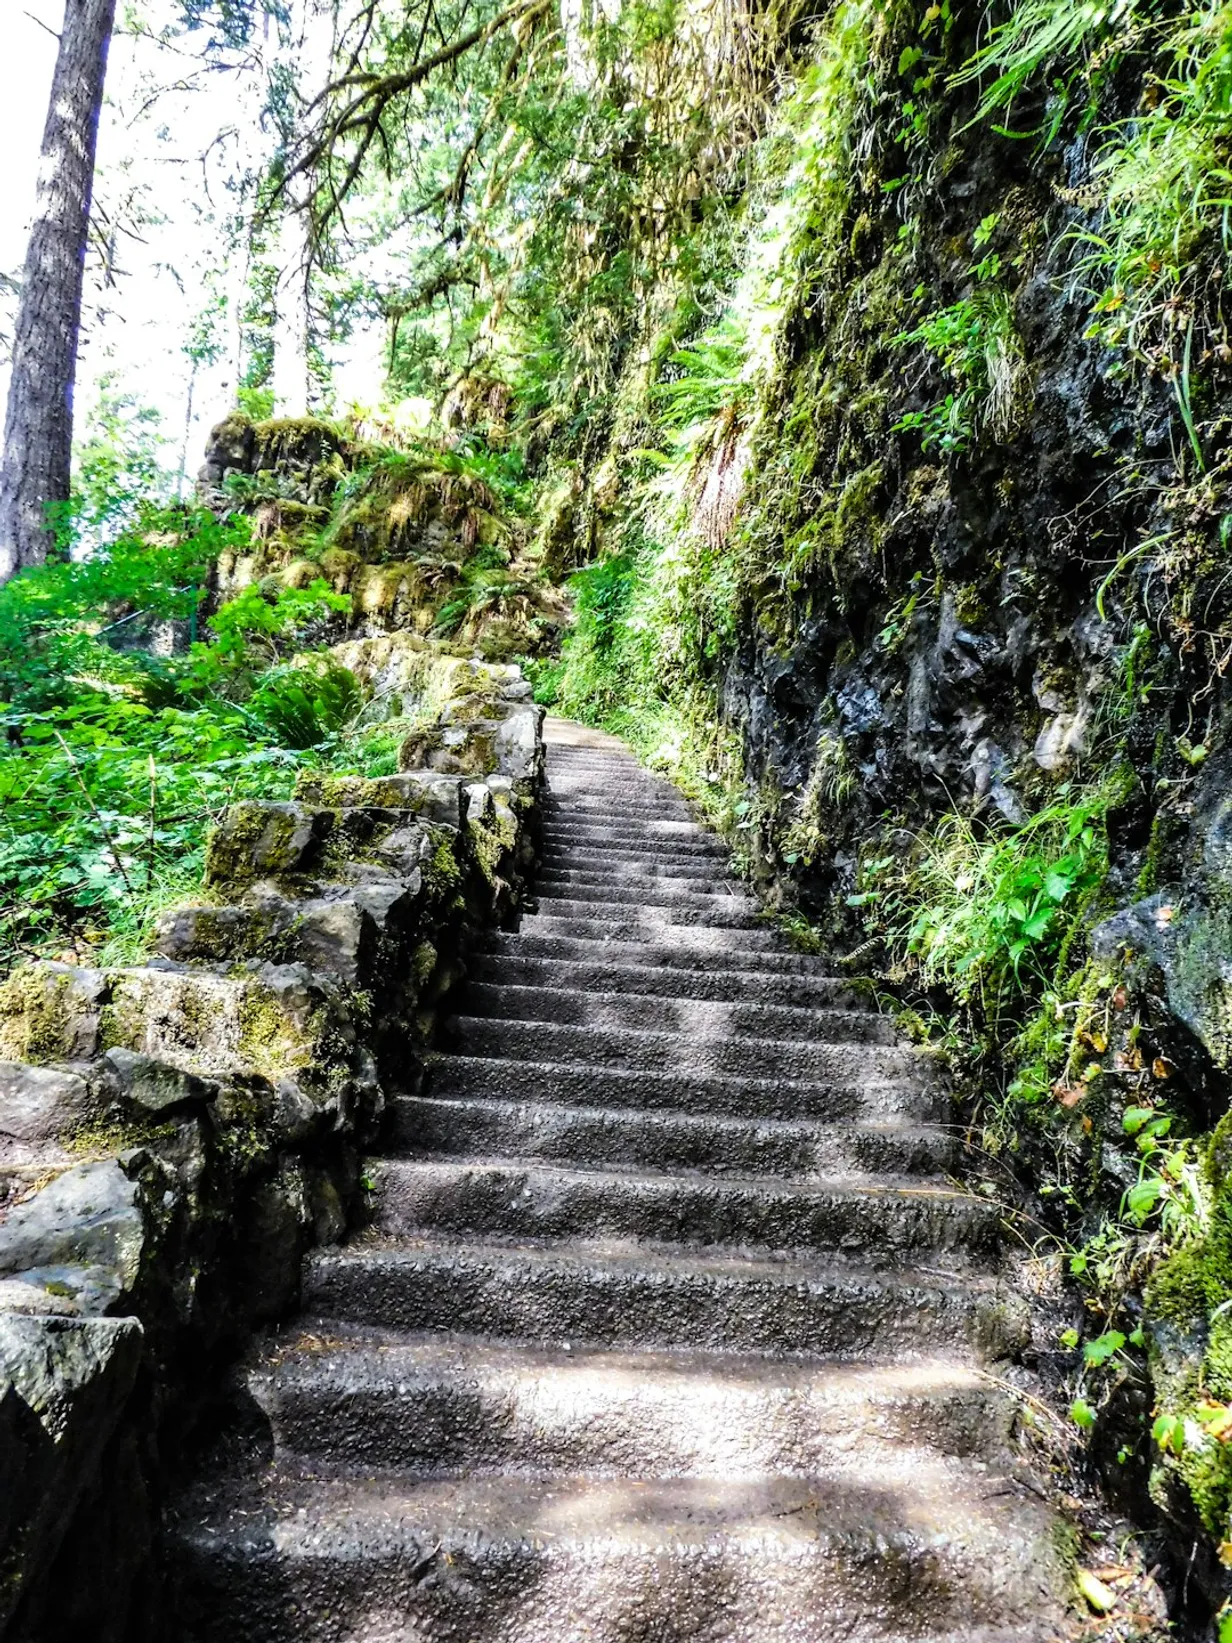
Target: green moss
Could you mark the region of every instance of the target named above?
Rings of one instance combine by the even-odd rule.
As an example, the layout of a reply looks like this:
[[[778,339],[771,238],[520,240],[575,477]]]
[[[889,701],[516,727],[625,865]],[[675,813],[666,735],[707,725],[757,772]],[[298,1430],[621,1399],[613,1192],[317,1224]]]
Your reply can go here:
[[[430,857],[424,865],[424,882],[430,893],[437,897],[444,897],[457,890],[462,882],[462,870],[457,860],[452,840],[440,830],[434,830],[435,839]]]
[[[240,1028],[239,1051],[246,1063],[265,1076],[275,1078],[288,1070],[312,1064],[318,1057],[321,1022],[319,1012],[300,1028],[264,989],[254,984],[246,990],[240,1005],[239,1018]]]
[[[247,801],[229,806],[221,823],[212,830],[207,840],[204,876],[207,885],[247,882],[258,876],[290,872],[300,865],[305,841],[301,834],[308,817],[293,807]]]
[[[66,1053],[68,975],[54,975],[40,966],[26,966],[18,969],[0,988],[0,1047],[5,1058],[40,1064],[60,1058]]]
[[[417,945],[412,956],[411,969],[417,987],[422,988],[428,984],[436,967],[438,959],[437,949],[429,942],[424,941]]]
[[[494,887],[499,880],[498,870],[506,850],[499,834],[492,826],[480,824],[469,828],[469,835],[475,858],[486,881]]]

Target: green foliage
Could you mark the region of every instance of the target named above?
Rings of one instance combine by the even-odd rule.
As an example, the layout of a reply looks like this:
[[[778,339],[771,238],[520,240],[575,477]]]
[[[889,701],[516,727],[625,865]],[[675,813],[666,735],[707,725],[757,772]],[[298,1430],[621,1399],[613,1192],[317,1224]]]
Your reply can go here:
[[[358,680],[349,670],[323,657],[277,666],[265,673],[246,703],[246,711],[271,740],[287,748],[299,750],[318,748],[355,724],[366,700]]]
[[[247,544],[247,527],[200,513],[141,507],[140,522],[88,556],[27,569],[0,590],[0,674],[9,700],[1,715],[7,738],[0,745],[0,964],[28,952],[105,951],[115,959],[135,956],[153,912],[199,885],[207,828],[232,799],[287,796],[306,751],[377,774],[397,762],[388,740],[371,730],[352,738],[363,703],[354,676],[324,660],[284,661],[285,652],[311,639],[323,617],[348,606],[321,581],[303,590],[251,587],[213,614],[210,638],[194,644],[189,655],[159,660],[140,650],[117,652],[105,640],[124,629],[128,612],[184,618],[196,609],[216,553]]]
[[[1047,135],[1054,136],[1063,117],[1074,85],[1087,66],[1091,48],[1103,43],[1133,20],[1135,11],[1147,9],[1132,0],[1016,0],[1007,19],[993,26],[984,44],[954,77],[954,84],[983,82],[976,119],[1011,113],[1014,102],[1052,70],[1049,87],[1053,100]]]
[[[156,711],[134,699],[86,692],[76,704],[50,712],[8,715],[9,741],[0,752],[0,962],[20,954],[115,935],[136,936],[159,904],[199,884],[207,825],[232,798],[289,795],[295,762],[280,750],[263,743],[241,713],[220,703],[202,711],[168,707]]]
[[[961,813],[953,813],[920,842],[920,860],[889,914],[895,921],[895,938],[924,986],[942,983],[964,1004],[977,999],[990,1020],[1030,986],[1052,983],[1068,931],[1102,886],[1107,866],[1107,842],[1103,821],[1114,790],[1109,786],[1088,794],[1061,793],[1057,800],[1018,828],[983,830]]]
[[[349,612],[350,597],[334,593],[325,579],[316,578],[304,588],[251,584],[219,608],[210,620],[213,641],[193,651],[193,673],[206,688],[222,688],[236,679],[250,683],[255,670],[279,661],[289,649],[305,643],[329,615]]]
[[[1003,288],[991,282],[999,270],[999,259],[993,253],[972,271],[981,282],[972,294],[930,314],[919,325],[892,338],[894,347],[922,346],[954,385],[940,402],[924,410],[905,414],[892,431],[918,431],[924,451],[935,448],[950,456],[966,450],[978,432],[987,432],[995,439],[1007,437],[1013,426],[1022,357],[1010,300]]]
[[[666,369],[648,396],[662,426],[679,431],[724,414],[738,416],[751,396],[751,387],[744,375],[747,341],[734,317],[727,314],[718,326],[689,345],[675,349],[667,356]]]
[[[1122,345],[1149,358],[1176,381],[1183,409],[1188,409],[1190,356],[1195,328],[1203,335],[1223,332],[1218,299],[1210,290],[1209,273],[1232,248],[1232,7],[1223,0],[1207,0],[1172,23],[1160,49],[1165,67],[1152,77],[1148,105],[1131,120],[1107,133],[1092,170],[1106,203],[1101,228],[1080,235],[1080,272],[1096,297],[1092,332],[1114,347]]]
[[[247,524],[218,521],[208,512],[143,506],[138,523],[86,557],[50,561],[15,578],[0,589],[0,693],[18,708],[63,701],[77,692],[79,676],[119,683],[140,681],[144,664],[119,657],[100,640],[123,636],[126,619],[138,616],[186,619],[201,601],[211,562],[222,551],[248,542]]]
[[[598,722],[636,697],[630,681],[636,670],[636,657],[631,657],[626,619],[634,589],[634,557],[628,553],[612,556],[576,574],[569,583],[574,599],[574,625],[566,642],[564,671],[558,687],[563,709]]]

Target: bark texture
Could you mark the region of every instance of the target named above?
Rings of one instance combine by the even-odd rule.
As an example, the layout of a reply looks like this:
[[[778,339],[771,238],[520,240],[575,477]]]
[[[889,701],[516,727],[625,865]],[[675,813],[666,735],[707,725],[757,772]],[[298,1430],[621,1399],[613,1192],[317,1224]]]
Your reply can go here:
[[[116,0],[67,0],[42,147],[36,207],[26,260],[16,328],[0,482],[0,582],[7,581],[19,568],[45,560],[50,542],[46,521],[47,504],[68,499],[70,485],[73,389],[80,323],[83,278],[99,115]]]

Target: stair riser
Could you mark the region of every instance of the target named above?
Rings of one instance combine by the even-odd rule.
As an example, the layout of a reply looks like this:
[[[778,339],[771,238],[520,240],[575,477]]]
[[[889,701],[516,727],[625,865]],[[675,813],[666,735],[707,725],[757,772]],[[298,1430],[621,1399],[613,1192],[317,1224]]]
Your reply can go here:
[[[609,962],[627,966],[662,968],[689,973],[718,969],[758,975],[768,975],[813,978],[830,976],[830,970],[822,959],[784,950],[780,944],[764,949],[734,945],[717,964],[713,953],[697,948],[648,942],[626,943],[577,937],[576,933],[550,934],[539,929],[536,921],[526,920],[519,933],[495,933],[482,940],[479,950],[491,954],[564,961]]]
[[[621,992],[669,998],[801,1007],[859,1008],[864,1002],[859,992],[834,978],[700,971],[521,958],[482,954],[471,965],[475,979],[501,984],[558,989],[569,986],[582,993]]]
[[[553,860],[618,864],[626,861],[645,860],[702,865],[707,863],[726,864],[730,859],[730,852],[709,837],[667,840],[656,838],[613,840],[574,838],[562,832],[558,834],[546,833],[543,839],[543,859],[545,863]]]
[[[820,1537],[806,1547],[714,1538],[703,1544],[640,1546],[559,1539],[550,1522],[533,1542],[455,1532],[446,1544],[431,1526],[419,1531],[407,1523],[382,1533],[357,1525],[354,1546],[339,1554],[271,1546],[253,1524],[258,1543],[243,1559],[225,1556],[208,1542],[171,1551],[181,1596],[174,1634],[178,1643],[413,1643],[430,1638],[451,1643],[700,1643],[1019,1643],[1038,1643],[1061,1634],[1024,1603],[1022,1567],[1003,1573],[987,1552],[970,1555],[962,1545],[920,1542],[919,1534]],[[1021,1621],[995,1634],[980,1624],[989,1615],[1004,1623],[1014,1612],[1021,1605]]]
[[[696,822],[696,814],[684,801],[676,797],[665,798],[643,788],[628,786],[611,792],[575,791],[553,787],[541,808],[545,820],[607,820],[615,810],[623,817],[656,820],[679,820]]]
[[[517,1020],[620,1030],[671,1032],[704,1037],[745,1037],[891,1045],[897,1040],[892,1022],[869,1011],[844,1011],[821,1007],[802,1009],[774,1005],[736,1004],[620,994],[594,995],[563,988],[523,987],[473,982],[465,994],[467,1013],[494,1019]]]
[[[544,837],[562,845],[573,842],[601,848],[609,844],[638,847],[644,844],[685,845],[702,845],[713,854],[719,852],[722,846],[696,822],[685,820],[625,820],[616,816],[591,820],[579,817],[545,822]]]
[[[322,1457],[362,1471],[508,1471],[641,1478],[689,1475],[730,1480],[761,1475],[810,1476],[838,1465],[856,1446],[865,1460],[897,1444],[956,1456],[998,1458],[1006,1451],[1011,1405],[993,1389],[967,1386],[863,1398],[830,1395],[824,1382],[762,1386],[678,1376],[671,1380],[553,1371],[546,1377],[501,1370],[460,1377],[408,1368],[393,1350],[389,1362],[346,1354],[316,1360],[308,1373],[254,1375],[247,1384],[268,1418],[280,1453]]]
[[[791,1126],[647,1112],[590,1111],[534,1103],[506,1104],[408,1097],[394,1104],[394,1137],[399,1144],[428,1152],[536,1159],[548,1162],[639,1167],[807,1179],[852,1172],[901,1176],[941,1174],[952,1167],[956,1146],[941,1133],[922,1129],[885,1130],[814,1126]]]
[[[592,868],[561,868],[544,866],[536,876],[536,885],[545,892],[552,886],[563,887],[551,893],[569,894],[568,886],[583,886],[596,889],[607,887],[659,891],[678,891],[692,895],[744,893],[737,881],[718,872],[704,868],[693,871],[663,870],[659,871],[649,868],[624,871]]]
[[[525,1259],[513,1250],[503,1259],[461,1246],[448,1251],[370,1250],[361,1258],[325,1253],[310,1258],[305,1271],[305,1304],[309,1309],[344,1320],[393,1329],[456,1332],[552,1343],[567,1342],[619,1347],[701,1347],[755,1353],[860,1355],[965,1346],[992,1332],[977,1298],[969,1292],[917,1285],[884,1286],[869,1279],[821,1277],[807,1283],[683,1270],[670,1265],[616,1268],[579,1260]]]
[[[726,858],[713,851],[681,851],[672,846],[662,850],[656,845],[632,847],[623,853],[602,851],[603,859],[600,863],[589,847],[576,850],[547,843],[540,859],[544,872],[580,870],[593,874],[598,867],[597,877],[618,881],[618,874],[629,876],[638,873],[670,878],[701,878],[705,884],[736,882],[731,876]]]
[[[734,1246],[779,1251],[807,1250],[899,1264],[915,1256],[940,1266],[949,1257],[971,1256],[991,1263],[995,1256],[999,1229],[997,1210],[983,1201],[921,1193],[902,1194],[798,1190],[789,1185],[717,1181],[701,1177],[662,1179],[583,1172],[577,1175],[525,1168],[391,1160],[379,1169],[375,1227],[389,1237],[429,1232],[554,1239],[600,1237],[705,1247]]]
[[[615,901],[574,899],[541,894],[536,897],[538,916],[558,920],[573,919],[590,922],[607,920],[615,924],[633,922],[652,930],[657,927],[700,927],[713,930],[763,931],[767,928],[760,907],[745,898],[709,899],[660,905],[649,904],[641,897]]]
[[[573,1107],[685,1111],[691,1114],[778,1120],[823,1119],[832,1123],[854,1120],[924,1122],[937,1118],[941,1107],[939,1090],[905,1080],[842,1084],[834,1082],[796,1083],[762,1080],[755,1083],[729,1079],[685,1079],[661,1072],[629,1074],[616,1069],[457,1055],[443,1058],[431,1067],[429,1095],[443,1099],[471,1098],[525,1101]]]
[[[679,922],[668,923],[662,920],[605,919],[600,917],[550,917],[546,912],[525,917],[521,929],[541,937],[561,936],[573,940],[619,943],[673,944],[700,952],[778,953],[782,951],[782,938],[769,928],[708,927]]]
[[[660,881],[631,884],[612,880],[589,884],[545,874],[538,877],[535,887],[540,902],[546,908],[560,901],[594,903],[602,906],[683,908],[694,910],[704,918],[712,911],[722,913],[737,911],[756,914],[759,910],[759,903],[723,885],[694,884],[684,888]]]
[[[457,1017],[451,1024],[451,1039],[461,1054],[625,1069],[652,1072],[671,1070],[684,1075],[859,1083],[873,1079],[921,1077],[924,1070],[918,1058],[909,1051],[874,1045],[740,1040],[692,1040],[667,1033],[642,1033],[511,1020],[493,1021],[475,1017]]]

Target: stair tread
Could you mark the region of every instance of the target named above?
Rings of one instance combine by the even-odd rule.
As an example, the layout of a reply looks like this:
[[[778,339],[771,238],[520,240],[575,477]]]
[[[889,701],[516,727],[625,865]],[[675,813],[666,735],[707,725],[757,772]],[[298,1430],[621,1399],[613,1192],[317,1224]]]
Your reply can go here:
[[[771,1078],[807,1082],[859,1082],[886,1072],[924,1079],[932,1064],[915,1048],[862,1041],[737,1035],[693,1035],[677,1031],[522,1020],[515,1017],[459,1015],[450,1019],[446,1028],[456,1046],[473,1054],[491,1053],[504,1059],[579,1061],[589,1066],[599,1062],[639,1070],[755,1078],[758,1069]]]
[[[284,1463],[194,1495],[192,1520],[178,1524],[178,1536],[201,1547],[261,1559],[415,1564],[444,1552],[476,1560],[488,1544],[528,1543],[542,1558],[556,1560],[580,1549],[603,1561],[687,1556],[721,1543],[726,1552],[817,1563],[836,1556],[855,1573],[868,1559],[941,1557],[953,1573],[993,1568],[992,1592],[1014,1586],[1038,1564],[1039,1594],[1048,1592],[1050,1512],[1023,1487],[970,1463],[908,1451],[900,1464],[854,1465],[831,1476],[630,1480],[586,1477],[527,1477],[512,1473],[479,1476],[338,1478],[313,1474]]]
[[[943,1129],[938,1123],[869,1117],[859,1119],[814,1117],[782,1118],[700,1113],[670,1108],[624,1108],[576,1107],[527,1099],[521,1101],[473,1096],[445,1097],[432,1094],[393,1096],[392,1104],[403,1102],[449,1108],[467,1104],[495,1111],[510,1112],[531,1109],[559,1116],[587,1117],[597,1122],[634,1120],[648,1124],[704,1125],[736,1136],[751,1131],[773,1135],[817,1137],[836,1131],[891,1136],[934,1135]],[[447,1066],[458,1058],[444,1057],[439,1065]],[[477,1064],[486,1067],[492,1064],[485,1060]]]
[[[1000,1282],[995,1275],[966,1267],[955,1271],[928,1268],[898,1269],[847,1260],[830,1253],[824,1257],[798,1252],[742,1251],[729,1247],[700,1249],[678,1244],[647,1244],[633,1239],[564,1237],[539,1239],[436,1233],[387,1235],[366,1231],[345,1245],[309,1254],[308,1272],[334,1266],[362,1266],[375,1258],[413,1266],[418,1262],[455,1261],[594,1271],[599,1269],[643,1275],[690,1274],[737,1283],[750,1279],[786,1287],[834,1285],[846,1289],[946,1292],[957,1295],[992,1296],[999,1292]]]
[[[734,1351],[719,1352],[693,1347],[616,1350],[579,1343],[568,1348],[548,1343],[377,1329],[340,1323],[333,1318],[303,1318],[258,1351],[249,1363],[250,1374],[311,1382],[334,1375],[343,1363],[356,1384],[381,1384],[413,1374],[478,1380],[491,1375],[617,1386],[666,1378],[698,1387],[821,1389],[840,1402],[875,1397],[911,1400],[954,1390],[999,1392],[999,1385],[963,1354],[931,1354],[913,1358],[788,1360]]]
[[[997,1206],[986,1198],[947,1183],[922,1181],[917,1178],[860,1178],[851,1175],[792,1182],[776,1176],[731,1175],[713,1176],[701,1172],[658,1169],[644,1165],[587,1167],[580,1165],[549,1164],[516,1156],[456,1155],[445,1156],[425,1153],[413,1156],[388,1155],[369,1160],[383,1175],[439,1173],[443,1176],[471,1172],[533,1176],[544,1182],[589,1183],[607,1179],[626,1186],[707,1188],[719,1193],[760,1192],[804,1199],[847,1196],[861,1201],[906,1199],[965,1204],[996,1212]]]
[[[549,1078],[581,1073],[598,1076],[615,1085],[650,1081],[678,1088],[682,1097],[692,1091],[701,1093],[716,1086],[734,1093],[742,1090],[754,1093],[841,1089],[858,1094],[870,1088],[913,1089],[918,1087],[911,1078],[900,1076],[884,1078],[866,1077],[856,1082],[845,1083],[837,1079],[759,1078],[719,1073],[693,1074],[671,1070],[648,1071],[643,1069],[608,1066],[578,1067],[577,1063],[549,1059],[536,1060],[494,1056],[477,1056],[437,1051],[428,1056],[428,1065],[435,1073],[447,1077],[451,1068],[462,1070],[505,1068],[526,1076],[532,1069]]]
[[[534,998],[549,1000],[583,997],[595,1004],[610,1003],[623,1006],[641,1001],[653,1005],[680,1005],[699,1020],[722,1021],[743,1008],[768,1013],[772,1020],[785,1020],[788,1015],[809,1015],[864,1023],[886,1019],[870,1009],[827,1003],[808,1005],[783,1005],[752,1000],[706,1000],[686,997],[675,999],[631,986],[626,989],[580,991],[576,988],[486,979],[472,985],[472,991],[508,995],[520,1000]]]

